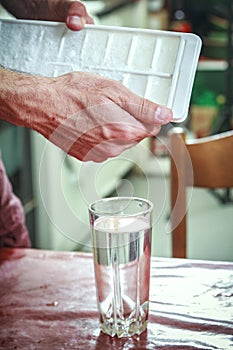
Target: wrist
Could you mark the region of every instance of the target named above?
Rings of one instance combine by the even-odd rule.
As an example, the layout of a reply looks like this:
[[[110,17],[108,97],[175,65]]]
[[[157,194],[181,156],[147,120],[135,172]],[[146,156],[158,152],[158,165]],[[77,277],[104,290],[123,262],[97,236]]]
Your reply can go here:
[[[48,78],[33,76],[12,71],[6,69],[0,68],[0,82],[1,80],[0,89],[0,118],[11,123],[19,126],[23,126],[33,128],[33,120],[36,116],[35,105],[41,105],[41,102],[36,100],[42,97],[38,90],[41,85],[41,81]]]

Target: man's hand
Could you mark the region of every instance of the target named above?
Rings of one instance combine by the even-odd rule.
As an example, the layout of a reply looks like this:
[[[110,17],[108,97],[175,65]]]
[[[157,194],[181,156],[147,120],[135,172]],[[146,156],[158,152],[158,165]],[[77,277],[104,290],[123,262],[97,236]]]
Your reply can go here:
[[[86,24],[94,24],[93,18],[88,14],[86,9],[84,5],[79,1],[72,1],[68,3],[67,10],[65,13],[65,16],[64,21],[69,29],[74,30],[81,30],[84,26]],[[62,6],[61,5],[61,1],[59,1],[58,7]],[[61,13],[62,15],[62,10]]]
[[[161,125],[169,122],[173,116],[171,110],[151,102],[133,93],[119,82],[89,73],[81,72],[75,72],[54,78],[30,76],[14,72],[7,72],[2,68],[2,75],[0,69],[0,114],[2,118],[14,124],[25,126],[37,131],[66,152],[80,160],[100,162],[110,157],[115,157],[125,150],[131,147],[146,137],[159,134]]]
[[[85,24],[94,24],[93,19],[88,13],[85,6],[81,1],[65,0],[47,0],[43,1],[39,0],[0,0],[0,3],[13,15],[19,19],[42,20],[65,22],[68,28],[72,30],[81,30]]]

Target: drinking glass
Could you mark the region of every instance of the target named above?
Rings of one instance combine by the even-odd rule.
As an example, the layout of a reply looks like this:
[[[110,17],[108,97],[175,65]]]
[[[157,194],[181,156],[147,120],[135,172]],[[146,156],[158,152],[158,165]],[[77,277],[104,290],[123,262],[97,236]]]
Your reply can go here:
[[[151,251],[151,226],[153,205],[149,200],[133,197],[112,197],[110,198],[101,199],[89,205],[89,212],[93,243],[93,249],[97,299],[99,314],[100,329],[105,333],[111,336],[123,337],[127,337],[142,333],[147,327],[148,320],[149,302],[150,265]]]

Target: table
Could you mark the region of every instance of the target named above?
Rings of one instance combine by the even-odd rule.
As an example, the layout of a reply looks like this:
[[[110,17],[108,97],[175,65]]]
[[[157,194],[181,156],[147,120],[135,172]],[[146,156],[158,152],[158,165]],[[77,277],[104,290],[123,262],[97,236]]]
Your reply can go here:
[[[152,258],[150,298],[150,312],[148,330],[140,336],[119,339],[110,337],[99,332],[92,255],[87,253],[45,251],[41,250],[2,248],[0,252],[0,350],[17,349],[55,350],[86,349],[100,350],[111,349],[175,350],[216,349],[233,349],[233,263],[195,261],[193,260]]]

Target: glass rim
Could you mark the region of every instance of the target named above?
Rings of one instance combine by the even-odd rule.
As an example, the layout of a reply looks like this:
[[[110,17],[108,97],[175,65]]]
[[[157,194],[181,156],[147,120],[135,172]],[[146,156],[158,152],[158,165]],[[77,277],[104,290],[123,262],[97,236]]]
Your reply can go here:
[[[109,197],[101,198],[89,204],[88,208],[90,212],[97,215],[101,215],[103,214],[106,216],[113,217],[118,214],[116,213],[118,212],[113,213],[107,212],[103,210],[97,210],[93,208],[93,206],[101,202],[105,202],[118,201],[122,200],[125,201],[138,201],[146,203],[149,206],[145,209],[132,214],[127,213],[123,214],[121,214],[122,217],[126,216],[127,217],[132,217],[140,215],[144,215],[144,214],[152,212],[154,206],[152,202],[149,200],[141,197],[127,196],[118,197],[114,196],[116,197]]]

